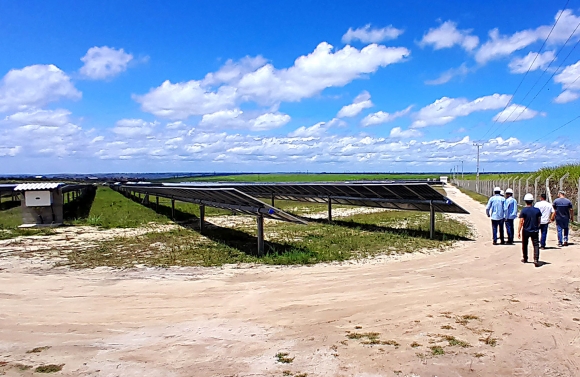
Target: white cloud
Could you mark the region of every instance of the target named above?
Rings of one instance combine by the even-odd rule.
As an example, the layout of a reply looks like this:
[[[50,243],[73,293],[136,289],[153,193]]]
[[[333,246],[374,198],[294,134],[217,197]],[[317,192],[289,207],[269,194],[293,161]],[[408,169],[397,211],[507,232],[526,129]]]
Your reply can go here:
[[[131,139],[151,135],[158,124],[157,122],[148,122],[141,119],[124,119],[117,121],[115,126],[112,130],[113,133],[122,137]]]
[[[409,113],[412,107],[411,105],[405,109],[394,113],[389,113],[381,111],[371,114],[367,115],[366,117],[361,120],[361,126],[366,127],[386,123],[392,121]]]
[[[554,51],[547,51],[540,54],[533,52],[527,53],[529,54],[522,58],[514,58],[508,65],[511,73],[526,73],[528,70],[533,71],[539,69],[545,69],[548,64],[554,60],[555,56]]]
[[[553,78],[556,83],[562,84],[563,92],[559,96],[554,99],[554,102],[562,104],[576,100],[580,97],[580,61],[566,67],[558,74]]]
[[[460,46],[467,51],[471,51],[479,45],[479,38],[470,34],[472,30],[458,30],[455,22],[447,21],[436,28],[432,28],[425,34],[420,42],[419,41],[420,46],[432,45],[435,50],[450,48],[456,45]]]
[[[415,129],[402,130],[402,128],[400,127],[396,127],[390,130],[390,138],[411,138],[418,137],[422,136],[422,134],[419,130]]]
[[[344,121],[337,118],[335,118],[328,122],[320,122],[312,126],[308,127],[303,126],[288,134],[289,137],[307,138],[314,137],[320,137],[327,133],[327,130],[332,127],[337,127],[344,125]]]
[[[491,60],[498,59],[509,55],[528,46],[537,41],[545,39],[552,29],[552,25],[543,25],[535,29],[529,29],[517,32],[508,36],[500,35],[498,28],[494,29],[489,32],[489,40],[480,47],[475,56],[476,61],[481,64],[484,64]],[[574,36],[580,36],[580,28],[575,31],[574,30],[580,22],[580,17],[575,16],[571,10],[564,10],[548,41],[549,45],[561,43],[568,39],[574,32]],[[560,15],[559,11],[554,17],[555,21]]]
[[[125,53],[123,49],[116,49],[105,46],[101,47],[93,47],[88,50],[85,56],[80,59],[85,63],[80,70],[80,74],[89,79],[98,80],[113,77],[126,70],[128,63],[133,59],[133,55]]]
[[[460,76],[465,76],[471,71],[464,62],[460,67],[456,68],[452,68],[442,73],[437,79],[431,80],[426,80],[425,83],[427,85],[440,85],[448,82],[455,77]]]
[[[349,28],[347,32],[343,35],[342,40],[343,43],[350,43],[354,41],[358,40],[364,43],[379,43],[386,40],[390,40],[398,38],[404,31],[396,28],[391,25],[383,28],[371,28],[370,24],[368,24],[363,27],[355,29]]]
[[[234,107],[238,97],[236,89],[229,86],[222,86],[215,93],[207,88],[202,86],[200,81],[193,80],[186,82],[173,84],[167,80],[160,86],[150,90],[147,94],[140,96],[132,96],[136,101],[140,103],[143,111],[151,113],[157,116],[177,120],[182,120],[194,115],[199,115],[208,114]]]
[[[248,129],[254,131],[263,131],[278,128],[288,123],[291,119],[290,115],[278,113],[267,113],[259,115],[255,117],[251,117],[251,115],[247,115],[239,109],[234,109],[232,110],[223,110],[210,114],[205,114],[199,124],[199,126],[203,128],[234,129]]]
[[[580,93],[568,90],[565,90],[553,100],[556,103],[562,104],[574,101],[579,98],[580,98]]]
[[[367,91],[363,91],[354,99],[352,104],[347,105],[341,108],[337,115],[338,118],[349,117],[353,117],[359,114],[363,109],[369,108],[373,106],[373,104],[370,99],[371,97]]]
[[[17,111],[23,111],[44,106],[51,102],[57,101],[63,98],[67,98],[75,100],[81,98],[81,93],[75,88],[66,74],[54,65],[33,65],[20,69],[15,69],[11,70],[5,75],[0,83],[0,112]]]
[[[10,124],[18,126],[31,124],[49,126],[60,126],[69,123],[70,111],[64,109],[48,110],[40,110],[36,109],[23,112],[19,112],[8,116],[4,120]]]
[[[276,105],[282,102],[296,102],[313,96],[330,87],[341,87],[366,74],[375,72],[378,68],[402,61],[410,52],[406,48],[389,47],[373,44],[367,46],[360,50],[349,46],[334,52],[330,44],[323,42],[311,53],[296,59],[294,65],[285,69],[276,69],[272,64],[266,64],[249,73],[250,69],[263,63],[263,59],[241,62],[237,71],[234,63],[226,63],[227,68],[220,74],[206,75],[206,79],[199,81],[193,80],[181,83],[173,83],[166,81],[159,87],[151,89],[147,94],[140,96],[135,95],[134,99],[141,104],[142,110],[163,117],[178,120],[194,115],[202,115],[224,110],[231,110],[241,103],[252,101],[265,106]],[[225,80],[229,83],[215,89],[211,84],[219,83]]]
[[[267,60],[261,56],[251,57],[247,56],[236,62],[230,59],[216,72],[208,73],[203,80],[203,85],[213,85],[225,83],[230,83],[239,81],[245,74],[252,72],[266,64]]]
[[[478,98],[470,102],[465,98],[455,98],[443,97],[437,100],[433,103],[421,109],[415,116],[415,120],[411,126],[413,128],[420,128],[435,125],[443,125],[452,121],[456,118],[466,116],[474,112],[504,108],[512,96],[509,95],[495,94]]]
[[[496,115],[493,119],[494,122],[502,122],[500,123],[526,120],[534,118],[539,115],[544,116],[547,114],[543,113],[533,110],[521,105],[512,104]]]

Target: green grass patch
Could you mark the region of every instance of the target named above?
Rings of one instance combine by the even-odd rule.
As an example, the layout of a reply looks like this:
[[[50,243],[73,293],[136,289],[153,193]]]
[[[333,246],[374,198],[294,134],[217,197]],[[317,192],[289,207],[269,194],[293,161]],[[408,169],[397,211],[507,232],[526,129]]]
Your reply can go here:
[[[432,354],[432,355],[436,356],[440,355],[444,355],[445,353],[444,349],[440,346],[432,346],[430,347]]]
[[[457,187],[460,191],[467,195],[471,198],[478,202],[486,206],[489,200],[489,197],[464,188]]]
[[[382,180],[425,179],[438,179],[440,175],[431,173],[425,174],[387,174],[383,173],[371,174],[328,174],[315,173],[311,174],[254,174],[232,175],[205,177],[185,177],[162,180],[164,182],[188,182],[193,181],[216,182],[307,182],[339,181]]]
[[[38,373],[53,373],[61,371],[64,365],[65,364],[58,364],[60,365],[54,364],[50,364],[46,365],[42,365],[37,367],[34,371]]]
[[[275,355],[275,357],[277,362],[282,363],[288,364],[293,362],[295,358],[294,357],[290,358],[288,353],[284,352],[280,352]]]
[[[130,238],[118,238],[100,242],[97,246],[66,253],[69,265],[79,268],[91,268],[101,266],[124,268],[139,264],[150,266],[219,266],[225,264],[250,262],[277,265],[303,265],[370,257],[382,254],[394,254],[415,252],[422,249],[442,250],[456,241],[470,236],[470,231],[466,224],[438,215],[436,239],[429,239],[429,215],[417,212],[386,211],[369,214],[362,214],[328,224],[326,220],[312,221],[308,226],[278,222],[266,225],[266,255],[257,256],[256,227],[252,221],[249,226],[237,228],[219,227],[207,224],[202,235],[195,229],[181,227],[167,232],[153,232]]]

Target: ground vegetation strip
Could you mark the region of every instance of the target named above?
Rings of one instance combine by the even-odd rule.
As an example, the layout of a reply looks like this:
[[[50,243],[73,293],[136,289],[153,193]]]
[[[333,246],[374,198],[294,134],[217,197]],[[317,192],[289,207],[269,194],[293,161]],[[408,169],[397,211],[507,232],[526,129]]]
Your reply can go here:
[[[438,214],[436,239],[429,239],[429,216],[423,213],[382,210],[378,212],[362,213],[335,219],[331,224],[313,214],[309,226],[272,221],[268,221],[265,228],[266,253],[260,256],[256,255],[257,245],[256,227],[253,219],[243,216],[216,216],[207,220],[203,233],[199,232],[199,221],[177,225],[167,225],[162,229],[155,223],[119,236],[99,237],[99,231],[92,237],[84,237],[82,242],[75,242],[75,235],[59,234],[51,237],[55,239],[70,238],[67,242],[52,242],[49,236],[41,247],[26,247],[26,240],[20,237],[5,247],[23,245],[17,253],[24,258],[50,258],[56,266],[70,266],[76,268],[91,268],[105,266],[123,268],[139,265],[164,267],[175,266],[218,266],[235,263],[256,263],[278,265],[314,264],[321,262],[344,261],[352,259],[361,259],[380,255],[403,254],[419,251],[436,251],[443,250],[459,240],[468,239],[471,235],[469,227],[464,223]]]
[[[183,182],[196,181],[219,182],[316,182],[329,181],[327,182],[342,181],[375,180],[403,180],[407,179],[411,180],[438,179],[440,175],[431,173],[419,174],[391,174],[379,173],[357,174],[338,174],[315,173],[311,174],[250,174],[228,175],[205,177],[181,177],[161,180],[164,182]]]

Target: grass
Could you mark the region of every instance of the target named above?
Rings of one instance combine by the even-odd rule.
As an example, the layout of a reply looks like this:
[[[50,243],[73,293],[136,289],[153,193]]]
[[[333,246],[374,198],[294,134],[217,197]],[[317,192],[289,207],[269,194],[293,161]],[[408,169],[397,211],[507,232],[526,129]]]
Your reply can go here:
[[[483,338],[480,338],[479,341],[483,342],[483,343],[492,347],[494,347],[497,345],[497,341],[498,339],[491,336],[492,334],[490,333],[487,337]]]
[[[463,348],[467,348],[472,346],[468,342],[461,340],[458,339],[453,336],[449,335],[441,335],[441,340],[444,340],[448,342],[449,346],[459,346]]]
[[[409,347],[415,348],[423,346],[419,343],[415,341],[409,345],[411,346]]]
[[[458,187],[459,190],[467,195],[471,198],[480,203],[486,206],[489,200],[489,197],[486,196],[467,189]]]
[[[288,353],[284,352],[278,352],[275,357],[277,362],[282,363],[288,364],[293,362],[295,358],[294,357],[290,358]]]
[[[50,346],[44,346],[42,347],[37,347],[32,349],[28,351],[25,352],[27,353],[39,353],[43,351],[47,350],[51,348]]]
[[[371,173],[367,174],[352,174],[316,173],[314,174],[254,174],[232,175],[205,177],[186,177],[161,180],[164,182],[187,182],[194,181],[217,182],[311,182],[334,181],[374,180],[387,180],[420,179],[438,179],[441,175],[432,173],[422,174],[391,174],[379,173],[375,174]]]
[[[150,232],[143,235],[130,238],[119,237],[111,240],[101,241],[95,246],[67,253],[68,265],[78,268],[92,268],[102,266],[125,268],[140,264],[151,266],[217,266],[234,263],[259,263],[277,265],[306,265],[322,262],[341,261],[371,257],[381,254],[393,254],[408,253],[426,249],[443,250],[457,240],[470,236],[470,230],[466,225],[455,220],[439,218],[436,239],[429,239],[429,219],[427,214],[416,212],[385,211],[376,213],[355,215],[346,220],[339,220],[329,225],[326,221],[313,221],[309,226],[276,222],[266,225],[266,255],[256,256],[256,228],[252,221],[249,226],[234,229],[207,225],[202,235],[194,228],[179,228],[164,232]]]
[[[61,371],[64,365],[65,364],[58,364],[60,365],[54,364],[50,364],[46,365],[42,365],[37,367],[34,371],[38,373],[53,373]]]
[[[430,347],[432,354],[432,355],[436,356],[440,355],[444,355],[445,353],[444,349],[440,346],[432,346]]]

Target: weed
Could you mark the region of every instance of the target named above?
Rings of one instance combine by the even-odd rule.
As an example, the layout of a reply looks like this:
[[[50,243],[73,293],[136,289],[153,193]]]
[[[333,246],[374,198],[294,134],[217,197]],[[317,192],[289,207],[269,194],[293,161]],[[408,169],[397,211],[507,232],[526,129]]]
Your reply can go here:
[[[362,329],[362,326],[355,326],[355,329]]]
[[[64,365],[65,364],[58,364],[60,365],[53,364],[50,364],[46,365],[42,365],[37,367],[34,371],[38,373],[53,373],[61,371]]]
[[[400,345],[397,341],[393,340],[389,340],[385,341],[382,341],[381,344],[386,345],[394,346],[394,347],[398,348]]]
[[[294,377],[306,377],[309,375],[306,373],[298,373],[300,374],[295,374]]]
[[[553,326],[553,324],[546,322],[539,322],[542,324],[546,327],[548,327],[548,328]]]
[[[474,356],[478,358],[484,357],[486,355],[482,353],[475,353]]]
[[[288,353],[284,352],[280,352],[276,354],[276,356],[277,362],[284,363],[289,364],[287,363],[292,363],[294,359],[294,357],[290,358]]]
[[[39,353],[43,351],[47,350],[51,348],[50,346],[45,346],[41,347],[37,347],[30,350],[26,351],[26,353]]]
[[[31,365],[27,365],[18,363],[16,363],[12,365],[14,367],[21,371],[25,371],[31,369],[32,367]]]
[[[492,347],[495,347],[497,344],[497,338],[495,338],[491,337],[492,334],[490,333],[487,337],[483,338],[480,338],[479,341],[483,342],[483,343]]]
[[[472,346],[468,342],[461,340],[458,339],[453,336],[449,335],[442,335],[441,338],[442,340],[446,340],[450,346],[459,346],[463,348],[467,348]]]
[[[440,355],[444,355],[445,353],[444,349],[440,346],[434,346],[430,347],[432,354],[433,355],[435,356]]]
[[[360,339],[367,338],[369,341],[376,340],[380,337],[380,334],[375,332],[370,332],[366,333],[350,333],[346,335],[347,338],[352,339]]]
[[[422,345],[415,341],[409,345],[411,346],[409,347],[416,348],[422,346]]]
[[[289,370],[284,370],[283,372],[283,376],[291,376],[293,375],[291,371]]]
[[[442,328],[441,329],[448,330],[452,330],[455,328],[449,325],[444,325],[440,327]]]

